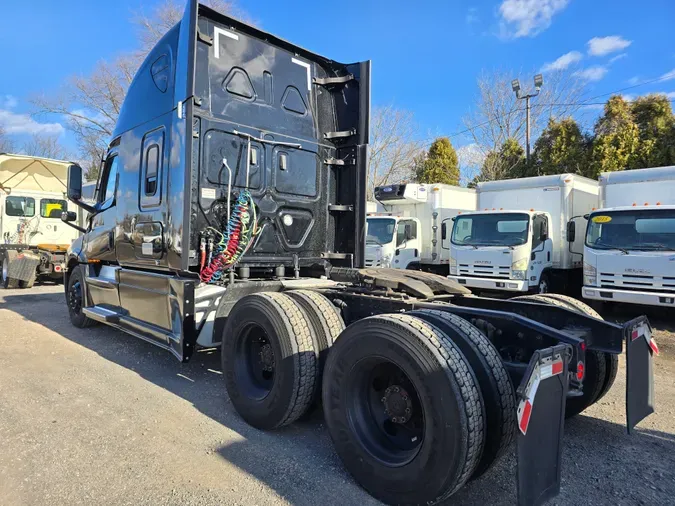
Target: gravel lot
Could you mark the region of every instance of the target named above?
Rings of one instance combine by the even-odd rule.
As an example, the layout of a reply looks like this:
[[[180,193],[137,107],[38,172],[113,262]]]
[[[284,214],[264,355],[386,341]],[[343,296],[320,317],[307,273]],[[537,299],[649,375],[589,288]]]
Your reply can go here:
[[[107,504],[152,505],[295,504],[300,505],[357,504],[364,506],[376,503],[349,478],[334,453],[320,413],[301,423],[270,434],[250,428],[236,415],[223,388],[218,352],[200,351],[190,364],[180,365],[166,352],[130,336],[102,326],[81,330],[70,326],[60,284],[26,290],[0,290],[0,416],[0,501],[1,505]],[[562,493],[552,504],[578,505],[601,504],[673,504],[675,493],[675,342],[673,323],[660,322],[658,312],[651,316],[662,353],[656,363],[657,413],[641,423],[637,434],[628,437],[623,425],[625,377],[623,363],[615,386],[602,401],[566,424]],[[515,504],[515,458],[507,457],[483,477],[453,496],[449,505]],[[615,319],[628,317],[630,312],[622,309],[620,314],[606,315]]]

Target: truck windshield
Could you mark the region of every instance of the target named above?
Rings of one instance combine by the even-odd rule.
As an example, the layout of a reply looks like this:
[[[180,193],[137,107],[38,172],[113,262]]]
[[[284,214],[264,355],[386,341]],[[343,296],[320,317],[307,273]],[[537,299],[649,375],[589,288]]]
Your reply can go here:
[[[675,251],[675,210],[633,210],[605,212],[601,211],[591,215],[587,226],[586,245],[591,248],[600,249]]]
[[[367,227],[366,244],[376,244],[381,245],[392,242],[396,223],[395,219],[383,218],[369,218],[367,221]]]
[[[528,239],[529,215],[522,213],[499,213],[493,214],[460,215],[456,217],[451,238],[451,242],[456,245],[485,246],[513,246],[525,244]]]

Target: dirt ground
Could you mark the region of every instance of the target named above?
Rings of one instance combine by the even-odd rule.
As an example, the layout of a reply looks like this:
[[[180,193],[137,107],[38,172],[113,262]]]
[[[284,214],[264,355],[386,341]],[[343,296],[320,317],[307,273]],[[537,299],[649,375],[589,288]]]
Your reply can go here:
[[[355,484],[334,453],[319,411],[308,420],[268,434],[247,426],[236,414],[224,390],[217,351],[201,351],[190,364],[180,364],[168,353],[126,334],[101,326],[81,330],[70,326],[61,286],[43,286],[28,290],[0,290],[0,486],[0,505],[219,505],[232,504],[255,505],[378,504]],[[623,361],[614,387],[604,399],[565,425],[562,494],[550,504],[569,505],[663,505],[675,502],[675,315],[650,314],[662,353],[655,365],[657,412],[641,423],[635,435],[627,436],[624,424],[625,373]],[[515,504],[515,458],[510,454],[483,477],[471,483],[447,502],[454,505]],[[616,319],[630,318],[632,310],[623,309],[606,317]]]

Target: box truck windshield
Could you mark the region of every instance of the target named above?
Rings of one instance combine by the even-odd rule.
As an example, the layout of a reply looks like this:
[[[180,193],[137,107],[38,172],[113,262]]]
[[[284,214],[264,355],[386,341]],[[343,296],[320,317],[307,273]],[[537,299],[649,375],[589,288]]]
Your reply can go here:
[[[604,212],[591,216],[587,229],[586,246],[595,249],[607,249],[649,251],[675,251],[675,210],[630,210],[622,211]]]
[[[366,243],[369,244],[383,245],[392,242],[396,223],[396,220],[392,218],[375,218],[367,220],[367,228]]]
[[[515,246],[524,244],[528,241],[529,215],[522,213],[502,213],[498,214],[487,214],[463,215],[456,218],[451,239],[453,244],[461,246]]]

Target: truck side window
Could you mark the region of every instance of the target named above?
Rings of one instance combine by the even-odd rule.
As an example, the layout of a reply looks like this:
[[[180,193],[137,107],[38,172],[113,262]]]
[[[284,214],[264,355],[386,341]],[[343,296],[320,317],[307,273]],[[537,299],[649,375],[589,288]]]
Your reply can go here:
[[[397,247],[402,245],[408,240],[416,239],[417,235],[417,223],[412,220],[403,220],[398,223],[397,236]],[[409,237],[406,238],[406,227],[409,231]]]
[[[543,233],[548,233],[547,220],[545,215],[535,215],[532,221],[533,225],[532,229],[533,233],[532,247],[533,249],[541,245],[543,241],[541,239]]]
[[[116,154],[107,159],[101,183],[100,200],[102,210],[113,205],[116,191],[118,168],[118,158]]]
[[[7,216],[20,217],[33,217],[35,214],[35,202],[32,197],[8,196],[5,202],[5,212]]]
[[[65,200],[55,199],[41,199],[40,204],[40,216],[46,218],[53,218],[60,219],[62,212],[67,211],[67,203]]]
[[[156,208],[161,202],[162,182],[164,128],[162,127],[146,133],[143,139],[140,178],[140,209]]]

